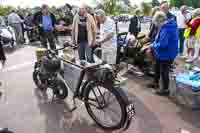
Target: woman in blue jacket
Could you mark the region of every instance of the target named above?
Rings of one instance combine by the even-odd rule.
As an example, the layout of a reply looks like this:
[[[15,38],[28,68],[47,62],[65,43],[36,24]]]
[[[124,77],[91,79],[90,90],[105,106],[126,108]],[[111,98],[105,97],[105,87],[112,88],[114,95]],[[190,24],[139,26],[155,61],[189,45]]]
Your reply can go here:
[[[176,21],[172,19],[167,19],[167,16],[162,12],[157,12],[154,17],[153,20],[154,23],[159,27],[159,31],[154,43],[152,44],[152,48],[154,52],[156,61],[155,70],[155,77],[154,81],[158,86],[160,77],[161,77],[162,84],[162,88],[161,88],[155,92],[160,95],[169,95],[169,88],[168,90],[169,84],[169,73],[170,67],[176,57],[178,53],[178,29]]]

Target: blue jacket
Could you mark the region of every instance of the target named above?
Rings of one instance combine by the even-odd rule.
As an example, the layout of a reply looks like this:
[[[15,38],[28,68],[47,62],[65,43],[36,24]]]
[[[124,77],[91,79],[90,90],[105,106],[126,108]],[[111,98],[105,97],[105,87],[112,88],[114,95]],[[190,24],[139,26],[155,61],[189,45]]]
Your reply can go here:
[[[168,20],[168,22],[161,27],[159,34],[152,46],[154,50],[156,59],[162,61],[171,61],[175,59],[178,53],[178,29],[177,24],[175,20]]]

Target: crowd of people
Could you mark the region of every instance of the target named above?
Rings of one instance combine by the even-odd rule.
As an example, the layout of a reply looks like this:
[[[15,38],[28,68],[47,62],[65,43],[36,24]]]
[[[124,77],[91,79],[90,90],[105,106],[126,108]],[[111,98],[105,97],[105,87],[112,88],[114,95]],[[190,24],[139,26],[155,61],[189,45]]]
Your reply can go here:
[[[14,28],[16,35],[16,42],[21,45],[24,41],[23,28],[22,24],[24,23],[29,26],[37,27],[39,32],[41,44],[43,47],[48,48],[48,43],[50,48],[51,49],[55,49],[58,40],[58,45],[62,45],[66,41],[73,41],[74,45],[78,45],[78,51],[80,60],[85,60],[89,62],[94,62],[92,56],[94,48],[98,45],[104,44],[102,46],[103,51],[102,52],[102,59],[110,64],[115,64],[116,60],[117,39],[116,38],[115,22],[109,17],[107,17],[105,11],[99,9],[93,12],[89,9],[87,5],[83,4],[79,7],[79,11],[75,14],[71,20],[72,13],[64,14],[66,13],[61,13],[60,17],[56,18],[54,13],[50,11],[48,5],[42,5],[41,10],[33,14],[29,14],[24,18],[22,19],[17,12],[13,10],[8,16],[8,24]],[[4,55],[3,48],[1,48],[1,53]],[[2,58],[4,56],[1,56],[1,57],[4,62],[7,60]],[[28,34],[32,34],[31,31],[27,31]],[[98,41],[96,40],[98,35],[100,37]]]
[[[169,95],[169,73],[173,63],[177,56],[181,58],[186,58],[186,62],[191,63],[195,60],[199,58],[200,43],[199,38],[200,40],[200,9],[196,9],[192,11],[185,5],[181,6],[180,11],[175,14],[170,13],[169,4],[164,0],[160,5],[160,7],[155,7],[152,13],[153,20],[150,28],[150,32],[148,35],[149,39],[152,43],[151,47],[153,50],[153,54],[155,58],[155,72],[154,83],[147,86],[154,88],[159,88],[159,80],[161,76],[162,88],[156,91],[159,95]]]
[[[74,44],[79,46],[78,52],[80,60],[86,60],[89,62],[94,62],[92,56],[95,46],[101,46],[102,50],[102,60],[103,60],[112,65],[116,64],[117,56],[117,43],[116,26],[114,20],[107,16],[105,12],[101,9],[91,11],[85,4],[81,4],[77,13],[73,14],[69,5],[67,7],[67,12],[60,10],[59,17],[56,17],[54,13],[50,11],[48,5],[43,5],[40,11],[33,14],[29,12],[25,18],[13,10],[8,16],[8,23],[15,30],[17,43],[24,43],[24,33],[26,28],[28,37],[33,35],[33,29],[25,27],[31,27],[37,28],[41,43],[43,47],[48,48],[48,42],[50,49],[56,49],[56,41],[60,46],[66,41],[72,41]],[[152,20],[149,34],[146,36],[151,43],[150,48],[155,60],[155,73],[154,82],[147,86],[154,88],[161,88],[155,92],[160,95],[169,95],[169,73],[173,63],[177,55],[183,56],[186,55],[189,61],[193,60],[199,57],[200,29],[200,9],[195,9],[193,13],[192,13],[187,10],[187,6],[182,6],[179,13],[175,15],[171,13],[169,5],[167,1],[163,1],[160,5],[160,7],[155,7],[152,13]],[[141,29],[141,25],[137,11],[136,14],[130,19],[129,34],[137,37]],[[6,60],[2,45],[0,45],[0,59],[4,65]],[[160,78],[162,82],[162,88],[159,87],[159,82]]]

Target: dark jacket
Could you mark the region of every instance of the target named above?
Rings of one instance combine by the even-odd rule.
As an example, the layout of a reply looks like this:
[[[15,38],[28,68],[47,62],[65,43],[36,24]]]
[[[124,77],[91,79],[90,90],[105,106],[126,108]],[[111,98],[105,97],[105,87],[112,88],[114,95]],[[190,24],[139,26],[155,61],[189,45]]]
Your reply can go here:
[[[176,21],[176,16],[169,12],[165,15],[167,15],[168,20],[171,19],[172,19]]]
[[[33,15],[29,15],[25,18],[24,23],[27,25],[25,26],[29,26],[32,27],[33,25]]]
[[[138,34],[141,30],[141,25],[139,25],[140,23],[140,21],[138,17],[136,16],[135,16],[130,19],[129,32],[135,36],[137,37]]]
[[[43,28],[39,25],[42,25],[42,12],[39,12],[35,13],[35,14],[33,18],[33,23],[37,26],[39,27],[40,32],[43,32]],[[53,13],[50,13],[50,16],[52,20],[52,23],[53,27],[54,27],[56,23],[56,19]]]
[[[171,19],[172,20],[168,20],[168,22],[164,25],[161,28],[158,36],[152,46],[154,50],[155,54],[157,60],[166,61],[173,61],[176,57],[178,53],[178,39],[179,41],[178,34],[178,28],[177,24],[175,20]]]

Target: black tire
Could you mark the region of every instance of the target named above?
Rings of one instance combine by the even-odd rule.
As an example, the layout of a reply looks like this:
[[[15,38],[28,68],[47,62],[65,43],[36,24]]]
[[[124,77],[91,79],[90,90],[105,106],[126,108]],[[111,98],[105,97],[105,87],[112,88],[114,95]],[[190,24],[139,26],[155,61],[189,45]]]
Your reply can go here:
[[[41,80],[40,80],[38,71],[34,71],[33,74],[33,80],[38,89],[41,89]]]
[[[15,42],[13,38],[11,42],[10,41],[11,45],[11,48],[14,49],[14,42]]]
[[[115,130],[119,129],[123,127],[126,121],[126,105],[119,93],[119,91],[113,87],[106,87],[102,85],[94,83],[93,83],[89,85],[88,85],[86,89],[85,98],[85,106],[87,110],[88,113],[91,117],[96,123],[99,126],[104,129],[109,130]],[[111,100],[118,103],[118,106],[113,106],[114,108],[118,107],[120,108],[119,112],[117,109],[117,111],[112,109],[112,112],[116,113],[116,118],[115,120],[119,121],[118,122],[114,124],[107,124],[107,125],[98,118],[99,117],[103,118],[102,117],[100,113],[97,113],[95,116],[94,110],[93,112],[92,107],[94,107],[94,105],[91,105],[90,99],[97,104],[95,101],[103,99],[102,97],[101,99],[96,97],[96,99],[93,98],[93,101],[90,95],[92,91],[93,93],[94,91],[94,89],[98,87],[96,86],[100,86],[106,89],[103,95],[106,96],[106,94],[105,92],[110,92],[115,98],[115,100]],[[111,109],[109,107],[109,105],[106,105],[106,108],[109,108],[109,112]],[[106,111],[103,111],[105,108],[101,109],[98,109],[104,112]],[[111,117],[109,120],[113,121],[113,119]],[[109,95],[108,97],[110,98],[111,96]],[[93,94],[95,95],[94,92]],[[95,108],[97,109],[96,106]],[[108,117],[107,118],[108,120]]]
[[[64,80],[58,79],[56,81],[56,85],[54,89],[54,93],[58,99],[60,99],[64,100],[68,95],[68,89],[66,85],[63,81]]]
[[[43,90],[45,89],[42,87],[42,85],[43,87],[42,82],[40,79],[39,74],[39,68],[40,66],[38,62],[34,64],[36,65],[35,66],[33,74],[33,80],[38,89]]]

